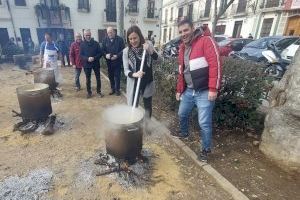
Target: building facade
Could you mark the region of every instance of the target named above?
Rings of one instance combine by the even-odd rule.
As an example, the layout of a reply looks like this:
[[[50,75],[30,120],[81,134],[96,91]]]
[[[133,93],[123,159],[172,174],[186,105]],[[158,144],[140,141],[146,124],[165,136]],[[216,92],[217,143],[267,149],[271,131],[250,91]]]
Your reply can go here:
[[[107,27],[111,26],[117,29],[117,14],[120,8],[119,7],[121,0],[78,0],[74,1],[62,0],[0,0],[0,43],[3,47],[7,42],[9,38],[14,38],[16,43],[20,46],[26,46],[26,42],[30,37],[35,44],[40,44],[44,39],[44,33],[49,30],[56,40],[58,34],[64,34],[66,39],[70,44],[74,39],[74,33],[78,32],[83,33],[83,29],[91,29],[92,36],[96,40],[101,42],[105,36]],[[141,28],[142,32],[145,37],[153,37],[157,42],[160,37],[160,17],[162,2],[158,0],[123,0],[124,4],[123,16],[118,17],[123,20],[124,28],[122,36],[131,25],[137,25]]]
[[[160,44],[163,44],[177,36],[177,22],[178,14],[177,16],[178,10],[178,1],[176,0],[166,0],[164,1],[163,2],[163,9],[161,21],[161,33]]]
[[[277,35],[300,35],[300,0],[235,0],[234,2],[219,19],[216,27],[215,34],[220,35],[226,35],[230,37],[248,37],[250,33],[255,38]],[[187,18],[194,22],[196,27],[202,25],[207,25],[211,30],[214,10],[214,0],[178,0],[174,1],[168,0],[164,0],[163,4],[162,23],[162,36],[161,40],[163,44],[176,37],[179,33],[171,34],[172,38],[168,37],[169,35],[168,29],[172,27],[170,23],[166,28],[165,20],[166,22],[165,16],[169,15],[170,5],[177,5],[177,11],[173,17],[175,17],[177,21]]]

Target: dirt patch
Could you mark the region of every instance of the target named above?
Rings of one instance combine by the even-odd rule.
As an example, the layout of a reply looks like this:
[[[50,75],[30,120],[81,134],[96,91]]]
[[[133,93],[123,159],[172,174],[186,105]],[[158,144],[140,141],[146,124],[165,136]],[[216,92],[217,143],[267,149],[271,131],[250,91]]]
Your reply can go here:
[[[232,199],[229,195],[207,174],[187,157],[173,144],[168,141],[158,129],[154,129],[151,136],[144,135],[144,147],[159,156],[153,162],[153,177],[159,177],[159,181],[153,182],[145,187],[135,187],[125,188],[112,177],[108,176],[97,177],[91,172],[98,169],[92,162],[96,154],[105,150],[104,140],[103,126],[101,117],[104,109],[111,105],[125,102],[124,98],[108,95],[110,88],[107,81],[102,78],[102,90],[105,95],[102,99],[94,96],[90,99],[86,99],[86,90],[75,92],[74,85],[74,72],[72,68],[63,68],[64,82],[62,86],[63,101],[52,101],[53,112],[57,115],[57,120],[63,122],[53,135],[47,137],[37,133],[22,135],[17,132],[12,132],[12,128],[17,119],[13,118],[11,113],[12,109],[18,110],[18,103],[15,88],[33,81],[33,77],[20,70],[13,70],[8,66],[4,66],[0,73],[2,87],[0,91],[1,100],[0,107],[0,181],[15,175],[24,177],[33,170],[46,168],[53,172],[52,186],[46,197],[50,199],[146,199]],[[85,78],[82,74],[81,82],[84,89]],[[95,82],[93,77],[92,87],[95,92]]]
[[[218,129],[214,131],[214,148],[208,162],[229,181],[250,199],[264,199],[281,200],[298,199],[295,197],[300,196],[299,186],[300,184],[300,178],[299,174],[291,174],[286,172],[277,166],[260,152],[258,148],[260,138],[257,135],[240,131],[234,131],[218,130]],[[171,131],[179,131],[178,122],[173,112],[159,110],[161,112],[155,112],[158,118],[168,126]],[[190,124],[190,130],[191,134],[189,138],[182,141],[192,149],[198,154],[201,148],[198,125],[192,126]]]

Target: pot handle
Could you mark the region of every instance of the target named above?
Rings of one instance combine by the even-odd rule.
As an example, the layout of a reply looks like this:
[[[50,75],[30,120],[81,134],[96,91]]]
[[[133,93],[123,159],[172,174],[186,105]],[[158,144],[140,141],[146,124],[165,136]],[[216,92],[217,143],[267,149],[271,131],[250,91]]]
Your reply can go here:
[[[140,128],[136,127],[131,127],[133,128],[128,128],[127,131],[129,132],[133,132],[138,130]]]

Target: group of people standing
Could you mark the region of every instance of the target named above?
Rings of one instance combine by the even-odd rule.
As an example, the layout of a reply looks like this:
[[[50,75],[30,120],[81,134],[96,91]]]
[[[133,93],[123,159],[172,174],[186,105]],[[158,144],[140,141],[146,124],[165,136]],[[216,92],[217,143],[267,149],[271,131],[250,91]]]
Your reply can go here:
[[[124,73],[127,78],[126,94],[128,105],[132,106],[137,85],[138,78],[142,78],[138,94],[143,100],[146,117],[150,118],[152,114],[152,97],[154,94],[153,60],[158,59],[158,54],[154,48],[152,42],[145,39],[139,27],[137,26],[131,26],[127,31],[126,39],[128,43],[126,49],[123,39],[116,35],[115,30],[111,27],[107,28],[107,37],[103,40],[102,49],[98,43],[92,39],[90,30],[84,30],[84,39],[83,41],[80,32],[75,35],[76,40],[71,44],[69,56],[75,70],[75,82],[77,91],[81,89],[79,77],[83,67],[86,77],[87,98],[92,98],[91,83],[91,72],[94,71],[97,82],[97,93],[99,97],[104,97],[101,92],[100,65],[99,61],[102,56],[106,59],[111,89],[109,95],[120,95],[120,84],[121,68],[122,64],[124,68]],[[179,72],[177,84],[176,99],[180,102],[178,114],[180,125],[180,130],[172,134],[177,137],[184,138],[189,136],[188,125],[188,117],[194,106],[196,106],[198,111],[198,121],[201,129],[202,149],[198,157],[202,161],[207,161],[207,156],[211,152],[212,144],[212,112],[217,94],[220,88],[221,74],[221,64],[218,47],[210,35],[208,28],[203,28],[195,29],[192,23],[187,20],[183,20],[178,24],[178,28],[182,41],[180,46],[178,62]],[[49,34],[45,35],[46,43],[41,45],[41,54],[43,58],[44,67],[53,67],[59,71],[56,64],[51,64],[54,57],[56,60],[59,51],[55,44],[48,38]],[[142,72],[140,69],[144,49],[146,53],[144,65]]]

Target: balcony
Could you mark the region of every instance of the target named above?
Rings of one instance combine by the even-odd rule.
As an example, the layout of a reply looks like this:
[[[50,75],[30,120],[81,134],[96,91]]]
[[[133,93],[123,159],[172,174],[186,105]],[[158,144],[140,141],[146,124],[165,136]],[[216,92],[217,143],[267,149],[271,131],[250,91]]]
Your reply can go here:
[[[158,11],[157,8],[153,9],[148,9],[147,7],[144,11],[144,21],[147,22],[156,22],[160,20],[159,17],[160,16]]]
[[[71,26],[70,13],[70,8],[65,6],[66,5],[61,4],[57,6],[49,6],[45,4],[41,3],[34,6],[35,10],[35,11],[38,21],[39,27],[63,27],[67,26],[67,27]]]
[[[246,16],[248,13],[246,9],[246,5],[245,7],[241,6],[238,5],[240,4],[233,4],[231,9],[230,11],[230,15],[235,17],[239,17]]]
[[[126,6],[125,11],[128,15],[137,16],[139,13],[139,9],[137,5],[137,4],[130,5],[130,4]]]
[[[116,20],[117,21],[116,19],[115,21],[116,17],[117,16],[107,16],[107,11],[108,10],[104,9],[103,16],[103,25],[106,26],[117,26]]]

